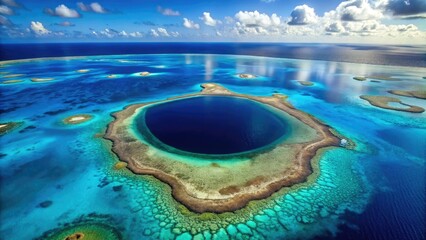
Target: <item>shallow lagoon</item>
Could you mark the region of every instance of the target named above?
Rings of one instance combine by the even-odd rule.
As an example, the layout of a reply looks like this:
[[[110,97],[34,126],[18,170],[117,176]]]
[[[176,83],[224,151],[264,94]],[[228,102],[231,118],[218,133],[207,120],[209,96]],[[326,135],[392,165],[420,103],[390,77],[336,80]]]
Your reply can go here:
[[[337,233],[337,238],[415,239],[423,238],[425,199],[424,163],[426,144],[426,115],[399,112],[377,108],[360,99],[358,95],[389,95],[386,91],[394,89],[408,90],[425,88],[424,70],[419,68],[377,66],[361,64],[224,55],[123,55],[80,58],[65,60],[38,61],[3,65],[2,72],[25,75],[18,77],[25,82],[0,85],[1,97],[2,121],[25,121],[21,127],[1,137],[1,162],[0,218],[2,237],[12,239],[29,239],[40,236],[47,231],[71,222],[89,221],[111,225],[120,231],[125,239],[149,239],[198,236],[236,237],[275,238],[279,237],[298,238],[320,235],[329,237]],[[340,133],[356,142],[356,150],[337,149],[326,151],[314,164],[315,172],[307,183],[283,190],[263,201],[257,201],[238,212],[218,215],[199,215],[191,213],[171,198],[169,187],[151,177],[135,176],[128,172],[113,170],[117,159],[110,151],[110,143],[98,137],[112,119],[110,114],[130,104],[164,99],[201,90],[199,85],[206,82],[219,83],[234,91],[246,94],[268,96],[276,92],[288,95],[291,103],[298,108],[311,114],[337,129]],[[399,77],[402,81],[360,82],[351,78],[360,75],[385,75]],[[62,120],[75,114],[91,114],[94,118],[79,125],[63,125]],[[398,97],[405,102],[425,108],[424,100],[405,97]],[[242,79],[237,76],[241,73],[251,73],[260,77],[254,79]],[[51,78],[55,79],[48,82],[31,82],[31,78]],[[313,81],[313,86],[301,86],[297,81]],[[145,70],[153,74],[142,78],[137,74]],[[47,201],[53,202],[47,208],[42,203]],[[90,69],[84,73],[78,73],[79,69]],[[107,78],[112,73],[116,78]]]

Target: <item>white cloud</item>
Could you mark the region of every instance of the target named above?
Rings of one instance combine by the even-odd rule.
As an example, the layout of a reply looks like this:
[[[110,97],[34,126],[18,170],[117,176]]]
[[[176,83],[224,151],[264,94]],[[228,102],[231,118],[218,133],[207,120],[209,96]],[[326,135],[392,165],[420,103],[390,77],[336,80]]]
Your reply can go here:
[[[281,22],[281,18],[277,15],[275,13],[270,16],[266,14],[256,11],[252,12],[244,11],[240,11],[234,15],[237,21],[234,28],[234,32],[239,35],[242,34],[268,35],[273,34],[279,34]]]
[[[66,5],[62,4],[61,4],[53,10],[49,8],[45,9],[45,12],[50,15],[55,16],[67,18],[79,18],[80,16],[80,15],[76,10],[68,8]]]
[[[261,2],[269,3],[277,1],[275,0],[261,0]]]
[[[209,26],[216,26],[219,22],[219,21],[212,18],[209,12],[204,12],[202,17],[199,18],[205,23],[203,24],[205,24]]]
[[[291,13],[291,17],[289,22],[287,23],[290,25],[304,25],[309,24],[316,23],[318,18],[316,14],[315,15],[315,10],[307,5],[303,4],[305,5],[300,5],[295,7],[293,11]]]
[[[81,10],[87,12],[92,12],[104,14],[104,13],[108,13],[108,12],[102,5],[97,2],[94,2],[87,5],[82,2],[78,2],[77,5],[80,9]]]
[[[177,32],[172,32],[174,31],[169,32],[164,28],[158,28],[156,29],[151,29],[150,32],[151,36],[156,37],[177,37],[181,35]]]
[[[12,9],[9,7],[5,5],[0,5],[0,14],[5,15],[13,15],[14,13],[13,9]]]
[[[159,37],[160,36],[156,30],[155,29],[151,29],[150,31],[152,36],[155,37]]]
[[[0,2],[5,5],[11,7],[20,7],[22,6],[15,1],[13,0],[1,0]]]
[[[159,12],[164,15],[167,16],[180,16],[180,12],[178,11],[176,11],[170,8],[163,8],[160,6],[157,7],[158,12]]]
[[[75,26],[76,25],[68,21],[64,21],[62,22],[54,24],[57,25],[67,27]]]
[[[158,28],[157,30],[160,36],[169,37],[170,36],[166,29],[162,28]]]
[[[143,35],[143,34],[137,31],[135,32],[133,32],[129,33],[129,36],[134,37],[142,37]]]
[[[45,28],[41,22],[35,21],[31,21],[30,29],[37,35],[45,35],[50,33],[50,31]]]
[[[0,15],[0,26],[11,26],[13,25],[11,21],[7,18],[3,16]]]
[[[383,0],[371,1],[371,3],[367,0],[350,0],[342,2],[338,5],[336,9],[329,12],[326,12],[324,16],[330,18],[337,19],[345,21],[357,21],[374,20],[383,18],[383,10],[385,10],[381,7],[385,4]]]
[[[341,23],[342,22],[335,22],[330,24],[325,28],[326,32],[335,33],[341,33],[345,31],[345,29]]]
[[[200,28],[199,24],[195,23],[192,21],[186,18],[183,18],[183,26],[190,29],[198,29]]]

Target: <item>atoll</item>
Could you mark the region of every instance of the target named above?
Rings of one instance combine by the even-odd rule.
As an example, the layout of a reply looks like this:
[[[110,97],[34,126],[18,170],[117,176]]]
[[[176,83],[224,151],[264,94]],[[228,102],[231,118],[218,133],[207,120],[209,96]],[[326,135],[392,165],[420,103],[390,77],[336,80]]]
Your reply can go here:
[[[71,116],[70,116],[62,120],[66,124],[77,124],[82,123],[88,121],[93,118],[93,116],[88,114],[79,114]]]
[[[330,126],[323,124],[312,116],[294,108],[282,95],[277,94],[271,97],[256,97],[232,92],[217,84],[208,83],[202,85],[203,89],[200,93],[190,94],[152,103],[135,104],[128,106],[123,110],[113,114],[115,119],[108,127],[105,137],[113,142],[112,151],[117,154],[120,160],[128,163],[127,168],[136,174],[151,175],[171,186],[174,198],[192,211],[200,213],[209,212],[219,213],[233,211],[240,209],[247,205],[251,200],[264,199],[282,188],[306,181],[307,177],[312,173],[311,161],[316,155],[319,149],[339,145],[340,139],[331,132]],[[230,163],[216,156],[211,158],[203,159],[200,164],[192,164],[191,161],[186,161],[184,156],[157,149],[133,133],[131,127],[135,117],[146,107],[157,103],[198,96],[207,96],[229,96],[245,98],[274,108],[283,114],[287,114],[294,127],[291,140],[284,140],[272,148],[247,155],[233,156],[234,161],[240,157],[241,161]]]
[[[392,94],[397,95],[409,97],[419,98],[422,99],[426,99],[426,91],[418,90],[409,91],[397,90],[389,90],[388,92]]]
[[[380,108],[392,110],[409,112],[414,113],[421,113],[425,111],[426,110],[421,107],[412,105],[404,103],[399,99],[398,98],[383,96],[382,96],[361,95],[360,98],[367,101],[372,105]],[[390,106],[389,103],[394,103],[402,105],[402,107],[400,107]]]

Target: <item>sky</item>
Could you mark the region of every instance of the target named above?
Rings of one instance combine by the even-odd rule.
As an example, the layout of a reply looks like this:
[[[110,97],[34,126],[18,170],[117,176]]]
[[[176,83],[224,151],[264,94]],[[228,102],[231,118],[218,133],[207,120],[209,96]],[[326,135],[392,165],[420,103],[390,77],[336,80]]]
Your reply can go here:
[[[129,0],[125,1],[113,0],[81,1],[58,0],[0,0],[0,42],[7,43],[34,42],[205,42],[285,42],[334,43],[395,44],[426,44],[426,0],[256,0],[175,0],[171,1],[161,0]]]

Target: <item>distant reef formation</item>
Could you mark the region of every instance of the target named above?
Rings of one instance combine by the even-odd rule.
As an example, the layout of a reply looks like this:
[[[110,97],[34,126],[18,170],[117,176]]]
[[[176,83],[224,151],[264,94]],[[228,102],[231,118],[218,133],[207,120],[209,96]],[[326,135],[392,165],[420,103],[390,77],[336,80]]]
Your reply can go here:
[[[360,98],[367,101],[372,105],[380,108],[392,110],[409,112],[414,113],[421,113],[425,111],[426,110],[421,107],[412,105],[404,103],[399,99],[397,98],[385,96],[384,96],[383,96],[361,95]],[[392,104],[392,103],[401,105],[401,107],[393,106],[388,104]]]
[[[395,90],[389,90],[388,92],[392,94],[397,95],[409,97],[412,97],[422,99],[426,99],[426,90],[415,90],[411,91]]]

